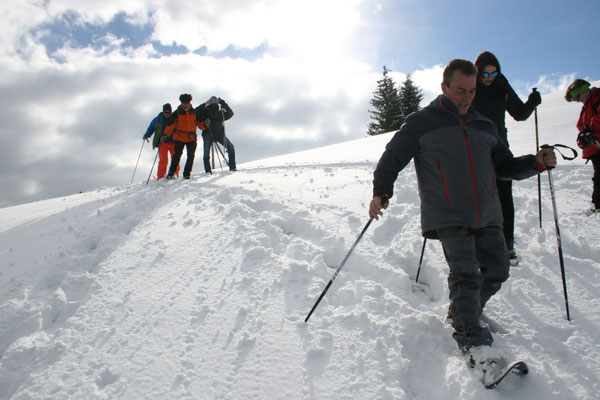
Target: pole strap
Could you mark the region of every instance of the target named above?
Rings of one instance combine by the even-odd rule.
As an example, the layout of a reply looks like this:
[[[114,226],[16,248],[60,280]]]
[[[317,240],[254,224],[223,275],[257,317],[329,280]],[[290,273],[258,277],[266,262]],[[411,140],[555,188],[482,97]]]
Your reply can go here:
[[[552,148],[554,149],[562,156],[563,160],[569,160],[567,161],[573,160],[578,157],[578,153],[575,149],[565,145],[561,144],[557,144],[551,145],[545,144],[540,147],[545,148]],[[571,150],[573,152],[573,156],[571,157],[566,156],[558,149],[556,148],[563,148]]]

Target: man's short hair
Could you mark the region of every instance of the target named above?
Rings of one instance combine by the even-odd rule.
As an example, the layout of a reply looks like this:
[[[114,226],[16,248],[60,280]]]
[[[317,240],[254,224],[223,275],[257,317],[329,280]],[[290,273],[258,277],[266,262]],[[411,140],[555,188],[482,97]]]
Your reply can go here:
[[[450,81],[454,72],[457,70],[468,76],[472,76],[477,74],[476,68],[472,62],[468,60],[462,59],[452,59],[449,63],[445,68],[443,74],[443,81],[446,86],[450,87]]]
[[[179,99],[182,104],[188,104],[190,103],[192,99],[192,95],[190,94],[185,94],[185,93],[180,95]]]

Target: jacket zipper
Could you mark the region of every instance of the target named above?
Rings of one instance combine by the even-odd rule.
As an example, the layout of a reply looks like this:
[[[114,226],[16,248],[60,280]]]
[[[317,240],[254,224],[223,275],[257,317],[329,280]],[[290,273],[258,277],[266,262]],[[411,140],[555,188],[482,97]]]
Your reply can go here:
[[[441,107],[446,111],[456,116],[460,122],[467,148],[471,170],[472,186],[475,203],[476,213],[476,226],[480,227],[480,216],[478,200],[476,189],[475,180],[474,164],[468,136],[465,129],[470,120],[465,120],[458,114],[454,112],[447,109],[443,104],[440,97],[439,103]]]

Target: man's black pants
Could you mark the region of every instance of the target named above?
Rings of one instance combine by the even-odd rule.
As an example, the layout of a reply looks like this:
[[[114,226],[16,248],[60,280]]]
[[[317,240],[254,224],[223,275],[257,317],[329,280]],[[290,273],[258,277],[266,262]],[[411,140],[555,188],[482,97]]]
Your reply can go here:
[[[187,160],[184,168],[183,175],[184,178],[188,178],[190,177],[193,166],[196,148],[197,148],[197,141],[187,142],[175,141],[175,151],[173,156],[171,160],[171,164],[169,170],[169,175],[174,175],[176,169],[179,164],[183,151],[185,146],[187,153]]]
[[[452,324],[456,331],[467,331],[479,328],[479,321],[483,308],[487,302],[500,288],[503,282],[507,280],[509,275],[509,259],[502,227],[493,226],[482,228],[451,227],[436,230],[443,246],[444,254],[450,270],[448,278],[450,304],[452,311]]]

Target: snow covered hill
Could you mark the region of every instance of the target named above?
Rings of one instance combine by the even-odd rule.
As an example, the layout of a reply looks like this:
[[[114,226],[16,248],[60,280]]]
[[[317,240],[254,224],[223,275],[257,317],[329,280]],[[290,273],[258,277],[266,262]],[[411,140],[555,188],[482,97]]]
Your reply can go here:
[[[391,135],[387,134],[241,165],[238,173],[220,172],[186,181],[139,183],[2,209],[0,211],[0,399],[547,399],[596,399],[600,390],[600,291],[599,216],[584,213],[589,206],[592,168],[580,162],[561,162],[553,175],[556,190],[572,321],[566,320],[555,229],[547,175],[543,175],[543,228],[539,228],[536,178],[515,183],[517,250],[524,256],[499,294],[490,302],[486,313],[508,331],[495,337],[495,346],[529,363],[532,372],[524,378],[510,377],[495,392],[484,389],[463,364],[444,318],[447,309],[446,266],[438,241],[428,241],[419,285],[414,285],[421,247],[418,192],[412,166],[400,174],[391,206],[382,219],[373,223],[308,324],[303,320],[366,222],[373,168]],[[546,96],[540,110],[540,142],[573,145],[578,107],[564,102],[558,94]],[[521,154],[536,149],[532,121],[508,124],[514,153]]]

